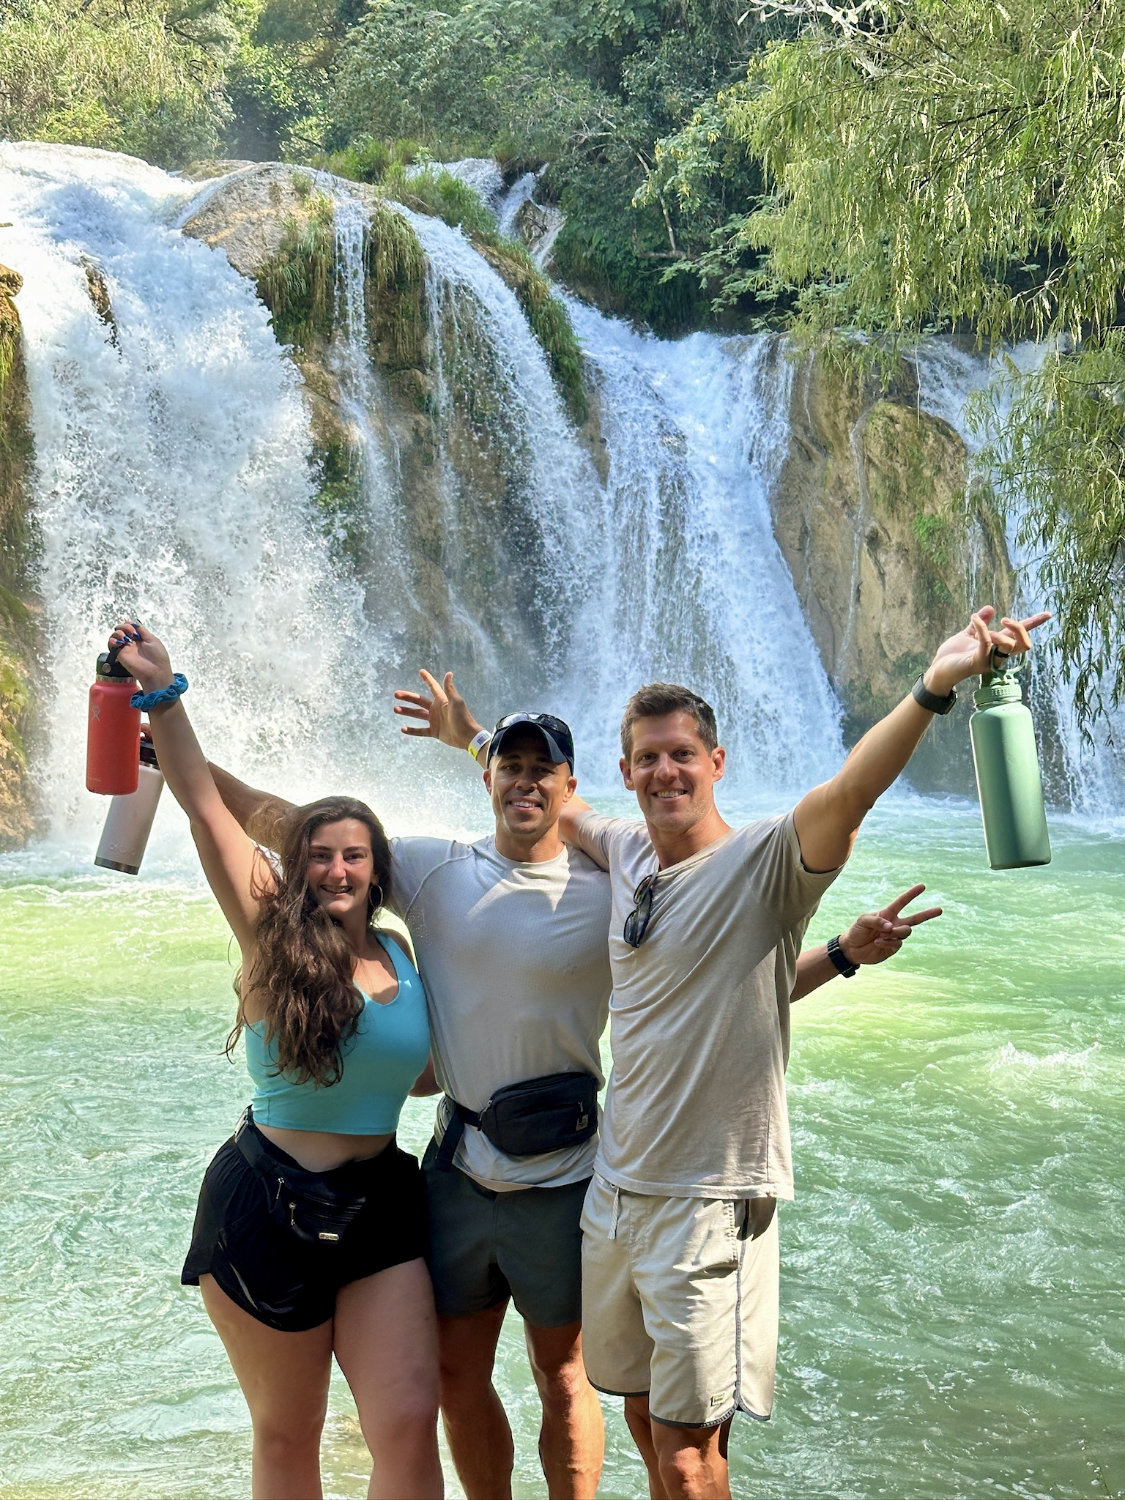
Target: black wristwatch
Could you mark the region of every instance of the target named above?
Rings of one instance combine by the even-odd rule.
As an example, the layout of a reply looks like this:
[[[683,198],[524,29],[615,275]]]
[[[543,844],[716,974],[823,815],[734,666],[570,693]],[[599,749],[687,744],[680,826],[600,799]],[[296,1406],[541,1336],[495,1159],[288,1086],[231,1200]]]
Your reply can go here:
[[[944,715],[949,713],[957,701],[957,696],[955,690],[951,689],[947,697],[942,697],[933,693],[925,687],[924,676],[920,676],[915,683],[912,690],[913,697],[923,708],[937,715]]]
[[[851,963],[841,949],[839,942],[839,936],[834,936],[827,942],[827,956],[843,978],[850,978],[856,974],[859,965]]]

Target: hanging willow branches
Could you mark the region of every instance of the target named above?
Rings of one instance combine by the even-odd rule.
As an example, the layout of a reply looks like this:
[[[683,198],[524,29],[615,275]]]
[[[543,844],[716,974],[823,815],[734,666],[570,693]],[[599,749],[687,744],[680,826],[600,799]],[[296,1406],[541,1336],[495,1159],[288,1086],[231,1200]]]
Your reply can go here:
[[[996,402],[979,412],[1005,492],[1024,496],[1022,539],[1035,557],[1060,623],[1055,643],[1065,675],[1075,677],[1078,716],[1086,725],[1109,703],[1125,700],[1125,335],[1125,6],[1070,0],[891,0],[848,7],[810,0],[801,4],[764,4],[766,12],[801,15],[807,23],[795,40],[771,48],[751,64],[748,84],[723,100],[729,129],[766,171],[766,197],[727,229],[731,266],[749,250],[763,257],[750,276],[761,294],[793,294],[800,324],[820,336],[858,330],[893,347],[935,329],[971,330],[986,349],[1030,337],[1049,342],[1050,356],[1022,380],[1006,413]]]

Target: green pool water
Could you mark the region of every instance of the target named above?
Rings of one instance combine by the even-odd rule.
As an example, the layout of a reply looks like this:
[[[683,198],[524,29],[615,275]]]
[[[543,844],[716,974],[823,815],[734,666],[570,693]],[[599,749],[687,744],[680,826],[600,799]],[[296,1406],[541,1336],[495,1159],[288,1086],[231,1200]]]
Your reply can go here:
[[[1007,1496],[1069,1500],[1125,1494],[1125,1221],[1121,1143],[1125,1114],[1125,840],[1055,823],[1051,866],[999,876],[985,867],[978,819],[971,808],[905,800],[880,809],[809,931],[817,941],[914,880],[925,880],[947,915],[916,935],[897,961],[811,996],[797,1007],[789,1078],[799,1197],[783,1211],[782,1334],[776,1411],[770,1424],[737,1423],[731,1451],[735,1493],[763,1500]],[[177,1284],[200,1175],[245,1101],[244,1072],[220,1056],[233,1014],[233,957],[218,913],[187,861],[155,862],[138,880],[97,874],[70,851],[42,849],[0,860],[0,1489],[3,1500],[234,1500],[249,1493],[249,1438],[243,1403],[196,1293]],[[498,1379],[516,1426],[518,1496],[543,1494],[535,1453],[537,1411],[517,1325],[509,1320]],[[336,1382],[324,1447],[327,1494],[344,1498],[364,1493],[364,1452],[345,1387]],[[645,1481],[614,1403],[610,1402],[604,1496],[643,1497]],[[409,1101],[401,1138],[419,1152],[427,1137],[431,1105]]]

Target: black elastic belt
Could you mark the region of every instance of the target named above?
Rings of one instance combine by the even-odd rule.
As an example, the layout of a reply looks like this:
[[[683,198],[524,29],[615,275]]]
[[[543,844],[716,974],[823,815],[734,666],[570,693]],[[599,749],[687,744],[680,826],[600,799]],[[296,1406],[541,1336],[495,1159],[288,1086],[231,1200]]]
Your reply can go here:
[[[435,1160],[435,1166],[438,1170],[447,1171],[451,1169],[456,1151],[463,1137],[465,1125],[470,1124],[479,1129],[483,1113],[469,1109],[448,1095],[444,1096],[451,1110],[451,1115],[439,1146]]]

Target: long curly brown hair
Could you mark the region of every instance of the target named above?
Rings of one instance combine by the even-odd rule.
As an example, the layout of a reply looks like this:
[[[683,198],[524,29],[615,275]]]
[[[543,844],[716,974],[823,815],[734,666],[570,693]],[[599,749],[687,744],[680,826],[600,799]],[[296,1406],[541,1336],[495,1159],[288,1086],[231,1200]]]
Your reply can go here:
[[[369,924],[391,891],[391,851],[380,821],[365,803],[346,797],[330,797],[293,810],[279,851],[280,867],[253,892],[261,904],[252,972],[239,971],[234,981],[239,1000],[237,1018],[225,1050],[231,1053],[246,1023],[245,994],[250,987],[264,1005],[264,1041],[276,1045],[277,1071],[302,1084],[312,1080],[317,1087],[337,1083],[342,1073],[341,1047],[354,1033],[364,1003],[353,981],[353,956],[342,928],[315,900],[307,881],[310,842],[318,827],[351,818],[363,824],[370,834],[375,880],[369,892]]]

